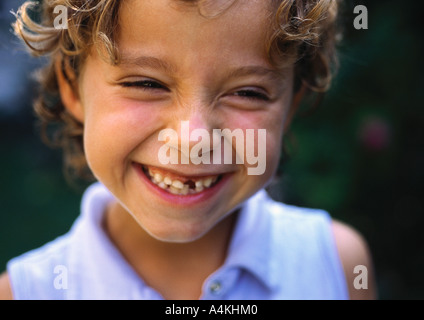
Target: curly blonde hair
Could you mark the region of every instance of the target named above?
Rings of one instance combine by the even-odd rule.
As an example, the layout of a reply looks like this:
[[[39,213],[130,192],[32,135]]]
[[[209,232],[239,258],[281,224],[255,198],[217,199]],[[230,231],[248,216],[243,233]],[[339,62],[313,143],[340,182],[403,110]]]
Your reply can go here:
[[[50,56],[49,63],[39,71],[37,79],[40,85],[39,95],[34,103],[34,109],[40,121],[42,137],[48,144],[62,148],[64,152],[64,167],[68,177],[93,178],[85,160],[83,141],[83,124],[70,115],[61,102],[55,66],[55,61],[59,60],[62,65],[62,72],[69,83],[75,87],[81,67],[90,50],[94,46],[104,51],[111,64],[119,64],[119,52],[115,41],[118,24],[120,4],[123,0],[44,0],[40,3],[27,1],[19,8],[14,25],[15,32],[24,42],[33,56]],[[270,62],[277,67],[290,56],[295,62],[295,79],[294,88],[295,92],[305,87],[308,92],[325,92],[329,87],[337,60],[335,50],[337,35],[336,21],[339,0],[270,0],[275,17],[270,20],[270,30],[267,48]],[[201,15],[213,17],[229,7],[233,3],[211,0],[174,0],[198,5]],[[68,9],[68,25],[66,29],[53,28],[55,16],[54,8],[61,5]],[[74,76],[70,77],[66,71],[70,67]],[[49,130],[53,126],[53,131]]]

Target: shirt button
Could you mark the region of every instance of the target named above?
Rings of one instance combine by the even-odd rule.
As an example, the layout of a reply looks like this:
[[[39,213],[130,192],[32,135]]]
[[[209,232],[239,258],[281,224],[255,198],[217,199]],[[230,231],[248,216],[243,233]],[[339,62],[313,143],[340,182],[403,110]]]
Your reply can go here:
[[[211,293],[213,294],[217,294],[221,291],[222,287],[222,285],[220,281],[215,281],[211,283],[210,288],[209,288]]]

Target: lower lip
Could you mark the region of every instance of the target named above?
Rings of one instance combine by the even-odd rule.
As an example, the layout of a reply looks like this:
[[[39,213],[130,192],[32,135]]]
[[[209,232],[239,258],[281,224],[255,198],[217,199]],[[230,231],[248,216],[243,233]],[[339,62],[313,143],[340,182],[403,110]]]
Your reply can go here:
[[[147,185],[152,192],[156,194],[163,200],[174,205],[179,205],[183,206],[194,205],[202,203],[210,199],[220,191],[228,181],[231,174],[226,174],[222,175],[220,179],[216,184],[209,188],[205,189],[201,192],[195,194],[181,195],[172,194],[161,188],[152,182],[146,175],[143,171],[142,166],[136,163],[133,163],[133,167],[134,167],[138,175]]]

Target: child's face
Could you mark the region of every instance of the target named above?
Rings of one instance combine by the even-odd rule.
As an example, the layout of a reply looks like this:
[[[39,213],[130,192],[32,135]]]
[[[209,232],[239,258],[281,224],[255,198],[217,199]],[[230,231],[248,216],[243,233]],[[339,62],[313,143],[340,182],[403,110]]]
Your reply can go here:
[[[163,241],[187,242],[201,237],[245,200],[269,182],[278,166],[284,122],[292,100],[292,66],[280,73],[273,69],[267,59],[265,44],[270,16],[266,1],[239,1],[215,18],[204,18],[198,12],[197,7],[173,0],[138,1],[131,0],[121,3],[119,35],[117,39],[122,61],[117,67],[110,65],[94,52],[86,60],[79,84],[80,93],[70,111],[84,121],[84,141],[87,160],[95,176],[114,194],[121,204],[149,234]],[[258,175],[249,175],[247,169],[253,165],[247,162],[236,164],[163,164],[159,161],[159,153],[165,142],[159,140],[159,132],[164,129],[173,129],[179,134],[179,142],[174,147],[181,156],[183,145],[193,147],[198,142],[189,140],[181,133],[182,121],[188,121],[190,133],[196,129],[204,129],[212,135],[212,129],[241,129],[246,139],[246,129],[255,129],[254,152],[258,152],[258,129],[266,129],[266,152],[265,173]],[[152,172],[187,185],[181,189],[164,189],[151,181],[146,172],[150,168]],[[208,183],[206,177],[212,177],[212,186],[206,187]]]

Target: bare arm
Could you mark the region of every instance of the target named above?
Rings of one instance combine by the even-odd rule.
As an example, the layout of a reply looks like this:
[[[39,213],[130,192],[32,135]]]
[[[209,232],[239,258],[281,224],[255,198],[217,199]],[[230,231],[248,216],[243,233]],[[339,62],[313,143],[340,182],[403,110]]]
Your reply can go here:
[[[355,230],[346,224],[337,221],[333,221],[333,230],[337,247],[343,266],[345,273],[348,286],[350,299],[355,300],[363,300],[376,299],[377,297],[373,266],[371,256],[366,242],[362,236]]]
[[[8,277],[7,273],[4,273],[0,275],[0,300],[13,300],[13,297],[10,285],[9,277]]]

